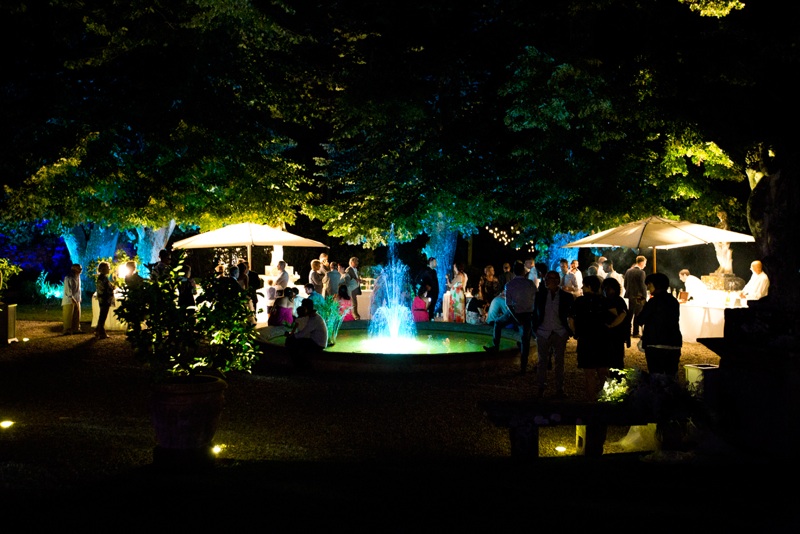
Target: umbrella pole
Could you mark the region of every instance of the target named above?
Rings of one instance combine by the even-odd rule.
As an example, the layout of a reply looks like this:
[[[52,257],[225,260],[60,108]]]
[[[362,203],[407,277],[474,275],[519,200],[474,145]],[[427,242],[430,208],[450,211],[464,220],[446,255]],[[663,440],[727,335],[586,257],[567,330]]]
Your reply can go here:
[[[249,243],[247,247],[248,257],[248,263],[249,269],[252,269],[253,267],[251,255],[251,251],[252,245],[250,244]]]
[[[656,273],[657,271],[656,251],[658,249],[655,247],[653,247],[653,273]]]

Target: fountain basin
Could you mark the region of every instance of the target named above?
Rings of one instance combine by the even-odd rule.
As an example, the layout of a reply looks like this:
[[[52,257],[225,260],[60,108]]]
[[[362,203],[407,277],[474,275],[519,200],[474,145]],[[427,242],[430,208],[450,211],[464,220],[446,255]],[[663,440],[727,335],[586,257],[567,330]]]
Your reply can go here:
[[[417,346],[400,348],[401,340],[383,339],[368,339],[368,321],[355,321],[342,324],[336,344],[313,357],[312,366],[314,370],[348,371],[410,372],[419,371],[451,371],[472,369],[491,368],[519,361],[519,352],[512,330],[505,330],[501,341],[500,350],[496,352],[486,352],[482,346],[491,344],[492,331],[490,326],[437,322],[417,323]],[[283,328],[258,329],[263,349],[262,362],[266,364],[289,365],[289,359],[284,344],[285,337],[277,335]]]

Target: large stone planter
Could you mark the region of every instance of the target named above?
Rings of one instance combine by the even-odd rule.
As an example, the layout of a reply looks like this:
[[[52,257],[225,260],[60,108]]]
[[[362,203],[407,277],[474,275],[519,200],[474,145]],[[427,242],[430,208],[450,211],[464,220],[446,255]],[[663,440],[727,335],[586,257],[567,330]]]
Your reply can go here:
[[[211,376],[199,376],[195,377],[176,377],[153,386],[152,415],[157,445],[154,450],[154,465],[165,470],[176,471],[191,471],[213,467],[215,458],[212,449],[212,441],[216,432],[224,404],[224,394],[227,384],[224,380]]]

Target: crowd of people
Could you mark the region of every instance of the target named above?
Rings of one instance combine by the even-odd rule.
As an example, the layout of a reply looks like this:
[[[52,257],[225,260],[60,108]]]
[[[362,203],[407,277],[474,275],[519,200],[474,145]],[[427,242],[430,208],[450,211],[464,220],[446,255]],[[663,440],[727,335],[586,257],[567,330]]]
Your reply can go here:
[[[503,264],[501,276],[496,276],[493,265],[486,265],[478,282],[468,286],[469,279],[464,265],[455,261],[445,279],[446,321],[491,325],[493,342],[484,349],[498,350],[504,328],[518,328],[521,372],[527,373],[532,339],[537,341],[537,395],[544,395],[549,371],[554,370],[555,397],[563,397],[564,357],[568,338],[576,338],[578,367],[585,371],[586,399],[595,399],[611,371],[624,368],[625,347],[631,347],[631,339],[639,338],[638,346],[645,354],[649,372],[677,375],[682,343],[679,302],[671,292],[669,278],[663,273],[646,274],[647,259],[640,254],[624,273],[618,272],[610,259],[601,256],[582,273],[577,260],[560,259],[559,270],[548,270],[541,279],[534,258]],[[328,260],[326,253],[311,261],[304,297],[290,284],[285,261],[278,262],[279,274],[263,293],[264,283],[245,261],[216,268],[217,276],[228,281],[231,288],[246,295],[250,318],[254,324],[260,294],[269,301],[268,326],[289,326],[286,345],[294,354],[327,348],[327,329],[318,312],[330,296],[336,301],[343,321],[359,321],[358,299],[362,284],[358,257],[351,257],[346,264]],[[414,294],[408,296],[414,322],[434,321],[440,294],[437,258],[431,258],[415,279]],[[95,337],[106,339],[105,322],[114,301],[117,284],[133,289],[144,283],[135,262],[128,262],[128,274],[120,284],[112,280],[110,263],[99,262],[95,284],[99,310]],[[64,334],[80,333],[81,284],[81,266],[76,264],[65,278],[62,302]],[[738,296],[754,301],[768,295],[769,280],[759,260],[751,263],[752,277]],[[198,290],[189,265],[182,265],[177,291],[180,306],[193,309]],[[678,273],[688,295],[698,300],[709,288],[685,268]],[[150,279],[157,280],[171,271],[171,253],[163,249],[158,262],[150,268]]]

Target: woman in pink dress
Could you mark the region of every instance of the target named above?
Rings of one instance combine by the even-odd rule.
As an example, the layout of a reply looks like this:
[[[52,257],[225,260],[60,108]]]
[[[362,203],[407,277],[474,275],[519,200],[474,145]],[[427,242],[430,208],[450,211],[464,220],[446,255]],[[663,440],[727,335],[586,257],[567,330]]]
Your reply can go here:
[[[430,317],[427,310],[428,305],[426,287],[421,287],[418,292],[412,303],[412,310],[413,320],[416,322],[425,322],[429,321]]]
[[[336,299],[339,303],[339,312],[343,317],[343,321],[354,321],[355,319],[352,312],[352,301],[348,293],[347,285],[342,284],[338,288]]]
[[[276,299],[271,312],[268,318],[268,326],[281,326],[287,323],[292,324],[295,318],[294,313],[295,308],[294,303],[295,289],[290,287],[284,290],[282,297]]]

